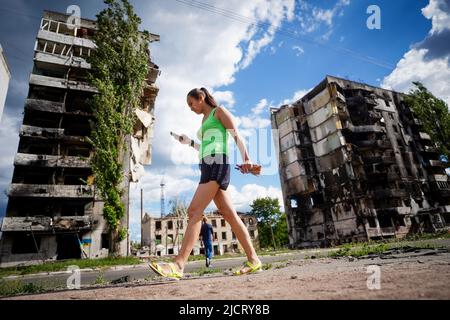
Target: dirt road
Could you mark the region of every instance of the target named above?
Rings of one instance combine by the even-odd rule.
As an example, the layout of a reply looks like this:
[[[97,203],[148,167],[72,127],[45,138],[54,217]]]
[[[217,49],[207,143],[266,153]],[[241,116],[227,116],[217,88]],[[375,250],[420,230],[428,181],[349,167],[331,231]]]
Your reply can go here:
[[[450,299],[450,252],[429,255],[398,257],[391,259],[377,257],[365,259],[341,258],[301,259],[275,264],[269,269],[258,274],[242,276],[228,276],[220,274],[206,276],[196,279],[189,279],[161,284],[128,284],[115,287],[65,291],[33,295],[20,296],[9,299],[87,299],[91,300],[100,299],[210,299],[214,300],[241,299],[368,299]],[[379,290],[376,282],[370,282],[372,289],[368,289],[368,279],[376,276],[379,269]]]

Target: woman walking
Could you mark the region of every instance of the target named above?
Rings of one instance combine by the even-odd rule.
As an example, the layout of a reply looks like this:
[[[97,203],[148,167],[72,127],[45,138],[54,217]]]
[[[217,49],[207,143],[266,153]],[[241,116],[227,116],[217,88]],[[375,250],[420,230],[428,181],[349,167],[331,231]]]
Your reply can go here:
[[[190,109],[197,114],[203,114],[202,124],[197,134],[201,142],[200,146],[185,135],[180,136],[180,142],[188,144],[199,151],[201,176],[199,184],[187,211],[189,219],[182,246],[173,262],[167,263],[161,263],[151,262],[150,267],[157,273],[165,277],[178,279],[182,278],[185,265],[192,250],[199,237],[203,212],[212,200],[224,218],[230,225],[247,256],[247,260],[242,268],[233,274],[238,275],[261,271],[262,265],[253,246],[247,229],[234,208],[229,194],[226,190],[230,182],[230,165],[228,161],[227,138],[228,131],[234,139],[243,158],[243,165],[238,167],[242,173],[253,173],[259,174],[260,166],[251,164],[248,152],[238,132],[230,112],[222,106],[218,106],[215,100],[205,88],[191,90],[187,95],[187,103]]]

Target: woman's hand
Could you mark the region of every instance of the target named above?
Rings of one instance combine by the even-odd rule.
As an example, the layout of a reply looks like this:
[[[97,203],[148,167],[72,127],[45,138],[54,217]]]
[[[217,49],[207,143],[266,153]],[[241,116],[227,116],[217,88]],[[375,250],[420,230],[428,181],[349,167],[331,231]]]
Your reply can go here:
[[[180,135],[179,139],[180,143],[185,144],[190,144],[191,140],[187,135],[183,134],[181,135]]]
[[[246,160],[242,165],[238,165],[237,164],[236,169],[240,170],[240,172],[244,174],[248,173],[252,173],[254,175],[259,175],[261,171],[261,165],[255,164],[253,164],[250,160]]]

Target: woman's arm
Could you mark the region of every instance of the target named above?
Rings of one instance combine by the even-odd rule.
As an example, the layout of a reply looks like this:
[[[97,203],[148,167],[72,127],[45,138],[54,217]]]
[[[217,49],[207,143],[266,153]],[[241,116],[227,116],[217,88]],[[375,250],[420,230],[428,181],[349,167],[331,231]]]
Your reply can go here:
[[[238,131],[234,120],[232,114],[222,106],[217,109],[216,114],[218,119],[227,130],[231,134],[235,141],[238,147],[242,157],[244,163],[250,163],[250,158],[246,147]]]

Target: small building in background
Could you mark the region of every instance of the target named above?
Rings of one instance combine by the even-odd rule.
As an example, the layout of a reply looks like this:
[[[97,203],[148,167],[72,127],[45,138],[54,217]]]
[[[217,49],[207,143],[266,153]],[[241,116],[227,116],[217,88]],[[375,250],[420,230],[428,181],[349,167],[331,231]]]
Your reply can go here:
[[[148,248],[149,254],[156,256],[176,255],[181,247],[183,238],[187,228],[188,218],[174,215],[168,215],[161,218],[151,217],[147,212],[142,221],[143,225],[142,230],[143,246]],[[207,214],[208,221],[213,227],[214,234],[213,245],[213,249],[214,255],[222,255],[226,253],[243,253],[243,250],[238,241],[230,226],[225,220],[218,210]],[[247,227],[255,248],[259,248],[259,244],[257,222],[256,216],[238,211],[238,215]],[[204,250],[199,240],[197,241],[190,255],[204,255]]]
[[[11,75],[3,49],[0,43],[0,122],[1,120],[5,103]]]

